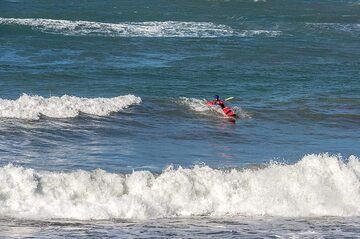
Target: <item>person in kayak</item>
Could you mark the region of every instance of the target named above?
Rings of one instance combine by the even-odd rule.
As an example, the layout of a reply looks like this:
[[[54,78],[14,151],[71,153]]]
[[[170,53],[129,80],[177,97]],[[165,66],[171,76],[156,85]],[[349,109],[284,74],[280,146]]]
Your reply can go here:
[[[220,99],[218,95],[215,95],[214,98],[216,98],[212,101],[208,101],[208,103],[207,104],[212,106],[216,105],[220,106],[220,107],[225,115],[229,117],[234,117],[234,118],[238,116],[234,113],[234,111],[228,107],[225,106],[224,101]],[[231,97],[227,99],[231,99],[234,97]]]
[[[212,101],[214,105],[218,105],[222,108],[220,109],[224,109],[225,108],[224,101],[220,100],[219,95],[215,95],[214,98],[216,99]]]

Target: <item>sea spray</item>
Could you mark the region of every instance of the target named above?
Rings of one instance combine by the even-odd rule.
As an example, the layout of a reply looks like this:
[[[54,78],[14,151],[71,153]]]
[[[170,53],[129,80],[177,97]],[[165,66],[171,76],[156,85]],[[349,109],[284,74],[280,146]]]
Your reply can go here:
[[[221,217],[227,215],[242,215],[249,216],[260,215],[294,217],[341,216],[360,216],[360,163],[357,157],[351,156],[345,162],[338,156],[333,156],[326,154],[312,154],[304,157],[298,162],[291,165],[272,163],[265,168],[251,169],[229,169],[225,170],[215,169],[205,166],[196,166],[192,168],[168,168],[158,175],[152,173],[148,171],[140,171],[129,174],[108,173],[100,169],[89,172],[80,170],[71,172],[60,172],[38,171],[12,165],[7,165],[0,168],[0,217],[30,218],[34,219],[55,218],[78,219],[141,218],[186,217],[208,215],[216,217]]]

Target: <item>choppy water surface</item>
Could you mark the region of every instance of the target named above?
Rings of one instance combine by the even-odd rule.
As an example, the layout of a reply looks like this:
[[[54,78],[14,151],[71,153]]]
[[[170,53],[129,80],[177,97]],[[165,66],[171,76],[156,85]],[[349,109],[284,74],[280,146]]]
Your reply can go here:
[[[129,221],[125,220],[103,221],[51,221],[24,221],[20,220],[8,221],[1,221],[0,229],[2,229],[2,234],[8,238],[41,237],[57,237],[78,238],[101,237],[130,238],[228,238],[257,238],[261,237],[268,238],[306,238],[341,237],[345,234],[355,239],[359,233],[358,226],[359,222],[358,218],[324,218],[320,219],[308,218],[262,218],[242,217],[218,219],[214,218],[200,217],[201,218],[173,219],[162,219],[142,221]]]
[[[304,238],[358,236],[360,209],[360,136],[360,69],[360,6],[358,1],[255,1],[237,0],[225,1],[63,1],[58,3],[38,0],[2,0],[0,6],[0,237],[7,237],[160,237],[197,238],[210,237],[299,237]],[[217,94],[224,98],[231,96],[236,98],[227,103],[239,116],[235,123],[223,117],[220,111],[208,107],[204,101]]]

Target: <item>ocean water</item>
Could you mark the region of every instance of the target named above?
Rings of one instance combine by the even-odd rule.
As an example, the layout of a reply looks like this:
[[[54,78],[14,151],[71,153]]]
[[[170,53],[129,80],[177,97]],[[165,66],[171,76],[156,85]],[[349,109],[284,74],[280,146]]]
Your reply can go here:
[[[0,0],[0,238],[42,237],[195,238],[307,238],[360,237],[360,2],[356,0],[330,1],[239,0],[127,1],[86,1]],[[235,122],[224,117],[218,109],[210,108],[204,103],[216,94],[223,98],[234,96],[233,100],[225,102],[239,115]]]

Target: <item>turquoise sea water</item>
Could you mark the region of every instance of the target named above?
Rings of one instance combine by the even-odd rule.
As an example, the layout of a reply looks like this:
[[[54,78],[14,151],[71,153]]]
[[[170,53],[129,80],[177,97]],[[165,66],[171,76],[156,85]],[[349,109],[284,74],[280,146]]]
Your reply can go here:
[[[148,231],[142,236],[183,237],[223,237],[245,235],[239,222],[245,222],[259,236],[298,236],[311,237],[331,235],[326,229],[342,223],[348,229],[340,228],[337,235],[354,236],[359,225],[360,205],[359,181],[360,130],[360,1],[234,1],[158,1],[84,1],[0,0],[0,181],[0,207],[1,227],[12,235],[13,219],[25,230],[19,237],[46,225],[48,236],[56,230],[65,231],[70,227],[81,227],[91,236],[112,236],[115,230],[118,236],[140,235],[142,230]],[[227,103],[240,115],[234,124],[215,110],[207,107],[203,102],[217,94],[223,98],[236,97]],[[270,228],[281,221],[286,228],[266,235],[258,227]],[[200,235],[184,229],[195,226]],[[174,225],[172,234],[166,235],[169,225]],[[148,227],[159,227],[159,235]],[[213,229],[219,234],[206,234],[207,230]],[[272,161],[284,163],[288,166],[268,163]],[[303,226],[310,223],[315,225],[312,229]],[[139,220],[146,219],[139,222],[117,220]],[[219,232],[213,228],[225,227]],[[162,219],[154,224],[154,218]],[[79,236],[71,233],[65,236]]]

